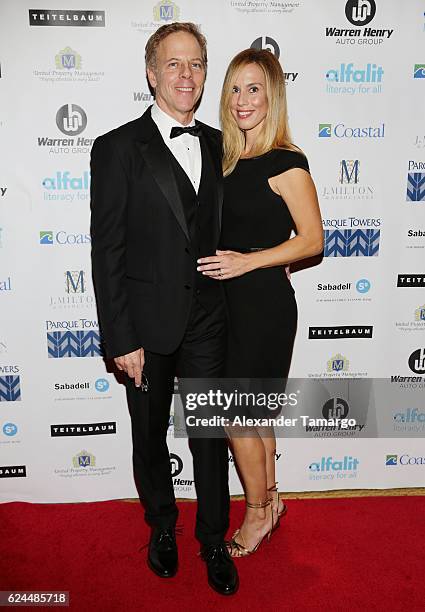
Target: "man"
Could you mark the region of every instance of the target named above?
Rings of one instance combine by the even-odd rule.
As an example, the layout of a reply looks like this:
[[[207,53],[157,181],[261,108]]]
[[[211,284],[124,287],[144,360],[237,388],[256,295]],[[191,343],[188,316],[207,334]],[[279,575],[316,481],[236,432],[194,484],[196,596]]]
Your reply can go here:
[[[147,519],[152,528],[148,557],[149,567],[162,578],[176,574],[178,561],[175,534],[177,514],[166,438],[174,377],[208,378],[221,376],[224,358],[225,319],[221,285],[197,271],[197,258],[214,253],[219,239],[222,198],[221,142],[219,131],[194,120],[194,110],[202,94],[207,66],[206,41],[196,26],[190,23],[173,23],[159,28],[150,38],[146,46],[146,66],[149,82],[155,93],[155,102],[142,117],[96,139],[91,156],[92,262],[100,323],[107,357],[113,357],[118,368],[126,373],[126,388],[132,427],[134,473]],[[229,514],[228,453],[225,438],[204,439],[192,438],[190,442],[198,504],[195,534],[201,544],[201,556],[206,561],[209,584],[221,594],[232,594],[238,589],[238,575],[224,543]]]

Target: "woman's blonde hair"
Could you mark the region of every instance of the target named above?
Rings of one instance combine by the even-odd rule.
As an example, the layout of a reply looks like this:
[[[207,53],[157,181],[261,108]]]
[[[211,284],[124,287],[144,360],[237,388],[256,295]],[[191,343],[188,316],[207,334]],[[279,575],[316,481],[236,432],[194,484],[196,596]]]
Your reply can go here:
[[[277,58],[269,51],[250,48],[240,52],[232,59],[226,73],[222,89],[220,105],[220,119],[223,136],[223,168],[224,176],[229,175],[234,169],[245,147],[245,136],[231,113],[230,106],[236,75],[240,69],[250,64],[257,64],[263,71],[265,78],[268,107],[263,129],[251,150],[251,156],[261,155],[272,149],[280,148],[300,151],[291,141],[287,115],[287,106],[284,74]]]

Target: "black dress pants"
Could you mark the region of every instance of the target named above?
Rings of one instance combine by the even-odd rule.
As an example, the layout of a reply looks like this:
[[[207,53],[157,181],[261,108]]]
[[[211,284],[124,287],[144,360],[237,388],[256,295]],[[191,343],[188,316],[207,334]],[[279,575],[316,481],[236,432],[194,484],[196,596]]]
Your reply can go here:
[[[127,397],[132,424],[133,464],[135,478],[141,501],[145,508],[145,518],[150,525],[165,528],[175,525],[178,513],[174,494],[167,438],[171,402],[174,386],[174,377],[200,378],[219,377],[223,375],[226,343],[226,323],[224,307],[220,301],[213,312],[208,312],[194,296],[186,331],[182,342],[176,351],[168,356],[146,351],[144,371],[149,383],[149,389],[147,393],[135,387],[132,379],[127,379]],[[188,441],[193,459],[194,479],[198,503],[195,536],[204,545],[222,542],[228,529],[229,507],[228,466],[228,445],[224,438],[193,438]]]

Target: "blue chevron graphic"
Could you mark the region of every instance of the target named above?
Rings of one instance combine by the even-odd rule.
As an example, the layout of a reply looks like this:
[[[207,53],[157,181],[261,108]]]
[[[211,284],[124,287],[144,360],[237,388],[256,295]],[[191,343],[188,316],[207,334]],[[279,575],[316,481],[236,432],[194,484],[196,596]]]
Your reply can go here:
[[[83,330],[73,331],[65,331],[47,332],[48,358],[96,357],[102,356],[101,341],[99,330],[81,331]]]
[[[325,243],[324,252],[324,257],[357,257],[362,256],[367,257],[374,256],[378,256],[379,252],[380,230],[372,229],[349,229],[345,230],[324,230],[324,239]]]
[[[425,173],[415,172],[409,172],[407,180],[407,201],[425,201]]]
[[[0,376],[0,401],[21,401],[20,376],[18,375],[7,375],[5,376]]]

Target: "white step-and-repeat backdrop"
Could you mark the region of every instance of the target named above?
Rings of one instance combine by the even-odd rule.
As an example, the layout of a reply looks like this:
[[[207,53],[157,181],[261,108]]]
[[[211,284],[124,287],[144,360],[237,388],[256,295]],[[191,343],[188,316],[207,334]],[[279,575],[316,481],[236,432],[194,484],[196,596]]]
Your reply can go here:
[[[205,93],[198,117],[218,127],[218,104],[224,71],[235,53],[247,47],[267,48],[279,57],[286,75],[290,122],[294,140],[307,153],[321,202],[326,246],[322,264],[292,274],[301,312],[291,374],[300,378],[382,378],[393,391],[425,389],[425,4],[419,0],[303,0],[290,2],[266,0],[163,1],[147,0],[38,1],[2,0],[0,7],[0,501],[72,502],[136,496],[131,467],[130,425],[123,388],[106,369],[99,348],[99,334],[90,268],[89,206],[89,154],[94,137],[141,115],[152,101],[144,74],[144,45],[156,28],[171,21],[193,21],[200,25],[209,42],[209,68]],[[355,428],[309,431],[302,437],[279,438],[276,458],[279,488],[291,491],[422,486],[425,480],[425,408],[419,392],[411,400],[383,401],[377,408],[377,437],[367,437],[367,409]],[[174,439],[171,425],[169,443],[175,487],[178,497],[194,497],[191,457],[185,439]],[[354,415],[348,399],[334,397],[333,407],[316,405],[317,413]],[[242,492],[231,457],[231,493]]]

